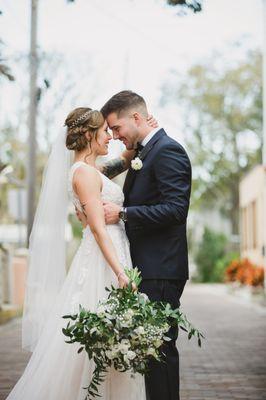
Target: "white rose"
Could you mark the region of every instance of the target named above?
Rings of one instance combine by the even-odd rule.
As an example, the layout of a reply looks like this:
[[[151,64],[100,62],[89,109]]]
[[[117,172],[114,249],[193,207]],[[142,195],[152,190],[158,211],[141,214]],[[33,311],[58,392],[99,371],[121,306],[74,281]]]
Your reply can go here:
[[[150,355],[155,356],[156,354],[155,349],[153,348],[148,348],[147,353],[147,355]]]
[[[135,333],[139,335],[143,335],[145,332],[144,327],[142,326],[140,326],[134,330]]]
[[[133,316],[134,315],[134,311],[132,309],[128,309],[124,315],[125,318],[127,319],[131,319]]]
[[[90,334],[92,335],[94,332],[99,333],[99,331],[97,327],[92,327],[94,328],[90,329]]]
[[[131,165],[132,169],[136,170],[140,170],[141,169],[143,165],[142,160],[138,157],[134,158],[131,162]]]
[[[160,339],[156,340],[154,344],[156,348],[159,348],[163,342],[161,341],[163,340],[158,340]]]
[[[129,345],[121,343],[118,348],[119,350],[122,354],[126,354],[128,352],[129,346]]]
[[[116,354],[117,353],[113,350],[107,350],[105,354],[106,354],[107,358],[111,360],[115,358]]]
[[[130,364],[128,363],[130,363],[128,358],[127,355],[128,354],[124,354],[123,358],[125,363],[128,365]]]
[[[136,353],[133,351],[128,351],[127,356],[127,357],[129,360],[133,360],[136,356]]]
[[[122,322],[120,322],[120,326],[126,328],[128,328],[131,324],[132,320],[127,320],[129,319],[126,320]]]
[[[146,301],[150,300],[149,299],[149,297],[144,293],[139,293],[139,296],[145,300]]]
[[[97,314],[99,317],[103,317],[105,315],[105,311],[106,311],[104,306],[103,305],[99,305],[99,307],[97,309]]]
[[[126,346],[130,347],[130,341],[127,339],[122,339],[121,342],[121,344],[128,345]]]

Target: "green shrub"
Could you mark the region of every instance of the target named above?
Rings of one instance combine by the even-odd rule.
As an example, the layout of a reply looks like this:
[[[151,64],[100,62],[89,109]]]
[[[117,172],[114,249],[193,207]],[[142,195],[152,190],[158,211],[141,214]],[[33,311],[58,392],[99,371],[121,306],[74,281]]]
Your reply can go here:
[[[197,265],[198,271],[198,279],[202,282],[212,282],[221,277],[221,271],[223,267],[223,264],[217,262],[222,260],[226,255],[227,238],[222,234],[214,232],[208,228],[205,228],[203,236],[198,249],[195,256],[195,261]]]
[[[82,226],[80,222],[76,216],[77,215],[69,215],[69,221],[71,225],[72,229],[72,233],[74,238],[81,239],[82,237]]]
[[[211,275],[211,281],[214,282],[224,282],[225,280],[225,271],[227,267],[232,261],[232,260],[240,258],[239,257],[239,253],[233,252],[229,252],[231,253],[228,253],[222,258],[216,261],[213,271]]]

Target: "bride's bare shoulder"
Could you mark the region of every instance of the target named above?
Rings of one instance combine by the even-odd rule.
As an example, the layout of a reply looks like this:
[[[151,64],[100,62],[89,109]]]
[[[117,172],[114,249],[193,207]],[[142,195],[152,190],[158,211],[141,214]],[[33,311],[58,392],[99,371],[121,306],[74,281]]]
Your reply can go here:
[[[98,186],[101,190],[102,183],[100,175],[96,168],[87,164],[83,163],[79,165],[78,165],[75,170],[73,174],[73,184],[75,187],[84,186],[88,186],[97,188]]]

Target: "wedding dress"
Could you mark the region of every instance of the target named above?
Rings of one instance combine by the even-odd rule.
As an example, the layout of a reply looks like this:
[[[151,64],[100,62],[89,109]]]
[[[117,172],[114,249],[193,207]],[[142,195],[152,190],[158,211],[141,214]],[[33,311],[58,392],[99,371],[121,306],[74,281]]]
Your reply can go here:
[[[63,315],[77,312],[80,304],[90,310],[94,311],[99,300],[106,298],[107,294],[105,287],[112,284],[117,287],[117,279],[105,259],[88,225],[83,231],[83,236],[80,244],[62,288],[58,294],[52,311],[46,323],[36,347],[23,374],[7,398],[7,400],[84,400],[86,395],[85,387],[89,385],[94,367],[94,362],[89,360],[86,352],[77,353],[80,344],[65,344],[66,337],[62,334],[62,328],[66,326],[66,320],[62,319]],[[133,378],[129,372],[124,373],[118,372],[112,367],[108,372],[105,380],[98,388],[103,400],[146,400],[144,377],[137,373]],[[131,262],[128,243],[123,222],[113,225],[106,226],[115,247],[120,261],[123,266],[131,267]],[[123,193],[120,187],[99,172],[102,178],[102,200],[113,202],[119,205],[123,204]],[[80,202],[72,187],[72,181],[74,173],[78,173],[78,167],[88,164],[77,162],[72,165],[69,175],[69,195],[76,208],[81,209]]]

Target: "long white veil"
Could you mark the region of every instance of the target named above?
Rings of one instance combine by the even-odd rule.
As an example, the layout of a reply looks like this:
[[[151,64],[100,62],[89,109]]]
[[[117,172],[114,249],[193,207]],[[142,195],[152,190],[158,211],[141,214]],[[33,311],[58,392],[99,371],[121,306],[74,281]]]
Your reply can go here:
[[[70,164],[70,151],[66,149],[65,140],[65,133],[61,132],[53,145],[43,176],[43,182],[36,213],[30,238],[28,268],[22,325],[22,347],[27,350],[33,351],[39,339],[42,329],[52,307],[55,299],[64,281],[66,275],[65,260],[65,254],[66,250],[65,241],[65,230],[67,219],[68,197],[67,189],[68,181],[68,175]]]

